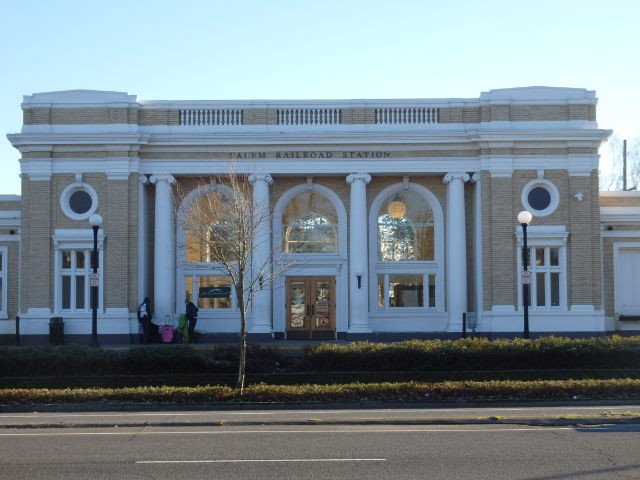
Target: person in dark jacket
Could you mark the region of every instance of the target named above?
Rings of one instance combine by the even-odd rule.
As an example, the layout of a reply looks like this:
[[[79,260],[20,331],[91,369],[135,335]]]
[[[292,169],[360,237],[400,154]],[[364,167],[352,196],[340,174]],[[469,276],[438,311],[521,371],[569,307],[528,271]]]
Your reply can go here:
[[[197,321],[198,313],[199,309],[187,297],[186,302],[186,315],[188,323],[188,333],[189,343],[195,343],[195,328]]]
[[[137,313],[137,317],[139,322],[142,326],[143,330],[142,339],[142,344],[147,344],[151,343],[152,312],[151,310],[149,298],[145,297],[144,301],[139,305]]]

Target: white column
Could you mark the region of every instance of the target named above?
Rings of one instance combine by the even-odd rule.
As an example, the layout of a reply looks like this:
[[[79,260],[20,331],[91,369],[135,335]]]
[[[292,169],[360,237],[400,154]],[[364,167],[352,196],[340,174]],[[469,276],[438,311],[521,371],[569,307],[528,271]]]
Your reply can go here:
[[[467,309],[467,281],[465,211],[464,185],[470,178],[468,174],[463,172],[455,172],[444,175],[443,183],[448,184],[447,205],[446,252],[446,286],[448,320],[447,331],[461,332],[462,326],[462,315]]]
[[[369,325],[368,312],[368,259],[366,185],[371,181],[371,175],[364,173],[356,173],[346,176],[346,182],[351,185],[350,200],[349,233],[349,333],[368,333],[372,331]]]
[[[475,331],[481,330],[482,326],[483,298],[483,259],[482,226],[482,192],[481,177],[478,171],[471,176],[471,182],[475,183],[473,214],[473,226],[474,236],[473,243],[475,271],[474,280],[474,294],[475,300],[474,304],[475,318],[471,324]]]
[[[165,316],[173,314],[173,295],[174,263],[173,216],[172,194],[171,185],[176,181],[172,175],[151,175],[150,182],[156,185],[155,202],[154,254],[154,293],[152,298],[154,309],[154,318],[161,324],[165,323]]]
[[[269,199],[269,185],[273,183],[273,178],[268,174],[251,174],[249,180],[253,186],[253,214],[255,225],[252,258],[252,281],[256,290],[253,297],[252,306],[252,322],[248,326],[248,333],[272,333],[272,308],[271,301],[272,295],[271,282],[271,239]]]
[[[146,187],[149,181],[146,175],[139,175],[138,178],[138,265],[137,273],[138,277],[138,296],[137,303],[140,304],[146,296],[150,295],[147,282],[147,265],[148,253],[147,249],[148,229],[147,206],[147,196]]]

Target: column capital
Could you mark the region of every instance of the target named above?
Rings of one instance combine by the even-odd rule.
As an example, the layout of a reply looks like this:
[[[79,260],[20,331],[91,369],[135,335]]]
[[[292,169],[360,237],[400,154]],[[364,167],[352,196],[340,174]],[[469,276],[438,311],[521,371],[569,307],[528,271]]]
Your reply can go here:
[[[173,175],[167,174],[169,175],[153,175],[149,178],[151,183],[156,184],[163,181],[170,185],[175,183],[176,181],[175,177]]]
[[[143,174],[140,174],[138,177],[138,182],[144,185],[144,184],[148,184],[150,182],[148,176]]]
[[[368,184],[371,180],[371,176],[369,174],[365,173],[351,173],[353,174],[349,174],[346,178],[346,183],[351,184],[354,182],[358,180],[363,181]]]
[[[273,183],[273,177],[269,174],[261,174],[255,173],[257,174],[250,174],[248,178],[248,179],[251,184],[255,184],[258,181],[263,181],[270,185],[271,184]]]
[[[443,183],[447,184],[455,180],[462,180],[463,183],[469,181],[470,179],[470,175],[465,172],[450,172],[446,174],[445,174],[443,178]]]
[[[472,183],[476,183],[480,181],[481,177],[481,176],[480,172],[474,172],[471,177],[471,181]]]

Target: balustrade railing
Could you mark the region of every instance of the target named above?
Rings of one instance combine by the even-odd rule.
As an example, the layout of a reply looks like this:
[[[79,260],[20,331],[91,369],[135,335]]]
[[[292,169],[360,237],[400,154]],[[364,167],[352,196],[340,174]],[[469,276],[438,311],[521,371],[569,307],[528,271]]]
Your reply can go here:
[[[376,124],[382,124],[386,125],[397,124],[434,124],[440,122],[440,108],[418,107],[407,107],[395,108],[391,107],[389,108],[376,108]]]
[[[334,125],[342,123],[341,113],[341,109],[331,108],[292,108],[288,109],[277,109],[277,121],[279,125]]]
[[[218,126],[231,125],[242,125],[242,109],[180,109],[179,114],[179,125],[188,126],[209,126],[214,125]]]
[[[440,108],[419,106],[379,107],[372,105],[368,108],[375,111],[375,125],[427,125],[440,123]],[[320,126],[343,125],[343,108],[302,108],[275,108],[277,125],[288,126]],[[243,126],[243,108],[185,108],[179,110],[179,125],[192,127],[203,126]]]

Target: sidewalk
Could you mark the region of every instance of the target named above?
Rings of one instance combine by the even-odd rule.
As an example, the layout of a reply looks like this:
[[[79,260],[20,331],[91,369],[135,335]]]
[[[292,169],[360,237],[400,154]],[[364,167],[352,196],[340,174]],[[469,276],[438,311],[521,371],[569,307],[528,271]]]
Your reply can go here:
[[[614,424],[640,424],[640,403],[580,403],[571,404],[521,404],[517,403],[497,405],[459,407],[454,405],[429,406],[379,405],[375,408],[360,408],[344,405],[323,406],[259,405],[208,406],[152,405],[112,405],[80,406],[41,406],[0,413],[0,429],[141,427],[254,426],[277,425],[287,426],[304,425],[439,425],[504,424],[542,426],[576,426]]]

